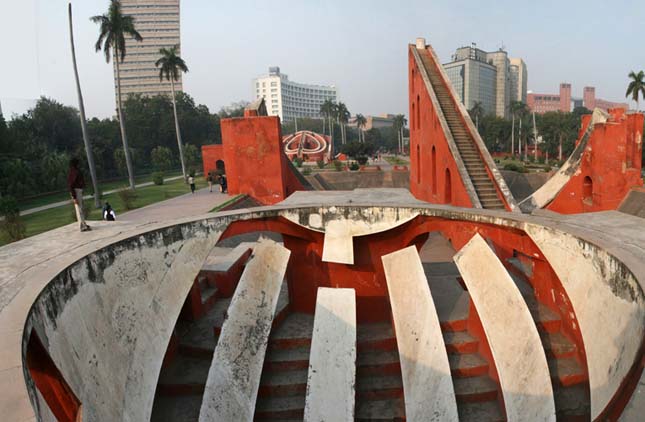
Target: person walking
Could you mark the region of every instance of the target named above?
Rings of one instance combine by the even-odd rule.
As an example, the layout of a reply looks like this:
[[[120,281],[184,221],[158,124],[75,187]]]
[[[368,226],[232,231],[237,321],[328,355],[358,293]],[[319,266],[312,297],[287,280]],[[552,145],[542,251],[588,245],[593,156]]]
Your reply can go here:
[[[207,180],[208,182],[209,188],[209,192],[213,193],[212,192],[213,179],[213,173],[209,171]]]
[[[222,193],[227,193],[227,184],[226,175],[224,174],[223,173],[220,177],[220,189]]]
[[[107,200],[103,208],[103,219],[107,221],[116,221],[116,215],[113,209]]]
[[[68,188],[73,201],[77,220],[80,225],[80,231],[83,232],[91,230],[90,226],[86,224],[83,208],[83,191],[85,184],[83,174],[79,167],[80,161],[75,157],[70,160],[68,174],[67,178]]]
[[[194,194],[195,192],[195,183],[194,176],[192,175],[190,175],[188,179],[189,185],[190,185],[191,193]]]

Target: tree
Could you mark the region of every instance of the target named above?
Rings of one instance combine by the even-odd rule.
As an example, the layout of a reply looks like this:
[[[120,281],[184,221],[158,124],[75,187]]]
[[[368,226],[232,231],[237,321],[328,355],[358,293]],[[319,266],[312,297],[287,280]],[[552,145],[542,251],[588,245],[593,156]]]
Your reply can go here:
[[[336,113],[336,104],[328,98],[323,103],[320,108],[320,112],[329,123],[329,133],[331,145],[333,146],[333,120]]]
[[[94,204],[96,208],[100,208],[100,199],[98,193],[99,192],[95,165],[92,151],[92,147],[89,139],[86,120],[83,97],[80,84],[75,53],[72,19],[72,4],[68,3],[68,10],[70,38],[72,60],[77,90],[77,94],[79,105],[80,118],[82,133],[88,165],[90,171],[90,175],[94,192]]]
[[[187,180],[186,167],[184,157],[181,134],[177,112],[174,83],[179,79],[180,72],[186,73],[188,69],[183,59],[178,54],[179,45],[175,45],[169,49],[163,48],[158,52],[163,56],[156,61],[155,66],[160,68],[160,82],[165,77],[171,83],[171,92],[176,134],[183,177],[185,181]]]
[[[515,121],[516,117],[522,118],[527,112],[527,105],[520,101],[512,101],[509,106],[510,111],[512,118],[511,141],[511,155],[514,156],[515,154]],[[521,146],[520,148],[520,155],[521,153]],[[520,131],[521,134],[521,128]]]
[[[189,172],[195,172],[195,167],[199,165],[200,159],[200,155],[198,150],[195,145],[189,144],[185,144],[183,148],[184,148],[184,156],[186,160],[186,163],[189,169]]]
[[[173,168],[173,158],[171,150],[169,148],[162,146],[158,146],[151,151],[151,159],[153,166],[156,171],[162,171],[162,172],[170,170]]]
[[[637,111],[639,108],[639,96],[645,99],[645,72],[642,70],[637,73],[631,71],[628,76],[631,80],[626,93],[626,97],[629,97],[631,95],[633,101],[637,102]]]
[[[403,153],[403,129],[408,122],[403,114],[399,114],[394,117],[394,128],[398,135],[398,144],[397,149],[399,153]]]
[[[342,142],[344,145],[347,141],[345,128],[351,114],[344,103],[340,102],[336,105],[335,111],[336,111],[337,120],[341,129],[341,134]]]
[[[479,130],[479,121],[480,117],[483,117],[484,113],[484,109],[481,102],[479,101],[475,101],[472,108],[471,108],[469,112],[471,116],[471,117],[475,119],[476,125],[477,130]]]
[[[356,123],[358,131],[359,138],[359,142],[364,142],[364,138],[363,129],[366,125],[367,123],[367,119],[361,114],[357,114],[356,117]]]
[[[119,63],[124,61],[126,50],[126,35],[138,41],[143,41],[142,37],[135,28],[135,19],[131,16],[122,14],[121,5],[120,1],[116,0],[111,0],[107,14],[94,16],[89,20],[100,25],[99,37],[95,45],[96,52],[103,51],[105,55],[106,62],[109,63],[112,55],[114,56],[114,60],[116,72],[117,98],[117,110],[121,131],[121,135],[124,153],[128,174],[130,189],[135,189],[135,183],[133,166],[127,139],[121,103],[122,102],[121,93],[120,72]]]

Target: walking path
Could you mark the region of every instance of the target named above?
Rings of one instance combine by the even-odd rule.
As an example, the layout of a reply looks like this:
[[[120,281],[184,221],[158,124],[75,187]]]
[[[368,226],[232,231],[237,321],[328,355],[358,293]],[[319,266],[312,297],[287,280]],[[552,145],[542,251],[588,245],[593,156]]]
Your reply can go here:
[[[215,207],[233,198],[227,194],[223,194],[215,190],[211,193],[208,188],[203,188],[193,193],[188,193],[174,198],[159,202],[124,213],[117,216],[117,220],[136,222],[155,222],[159,221],[199,215],[207,213]]]
[[[70,199],[68,200],[56,202],[41,206],[21,211],[19,215],[23,216],[31,214],[49,209],[71,204],[72,200]],[[134,185],[136,188],[145,187],[153,185],[153,181],[149,182],[146,182]],[[102,195],[107,195],[115,193],[122,189],[122,188],[105,191]],[[165,178],[164,181],[171,181],[180,179],[184,176],[176,176]],[[84,195],[83,198],[85,200],[92,199],[94,195]]]

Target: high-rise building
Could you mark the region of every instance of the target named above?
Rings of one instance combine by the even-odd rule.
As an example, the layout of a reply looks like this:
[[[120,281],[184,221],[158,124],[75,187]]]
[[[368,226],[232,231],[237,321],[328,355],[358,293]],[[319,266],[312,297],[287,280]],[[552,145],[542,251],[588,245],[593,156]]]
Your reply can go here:
[[[298,83],[289,80],[288,75],[280,73],[280,67],[270,67],[268,74],[256,78],[253,83],[254,99],[264,98],[269,116],[279,116],[282,121],[292,121],[296,118],[304,117],[313,118],[321,118],[320,107],[327,99],[336,102],[338,98],[337,89],[334,85],[314,85]]]
[[[159,70],[154,63],[160,58],[159,49],[180,45],[180,0],[121,0],[123,14],[133,16],[135,20],[135,27],[143,38],[143,42],[138,42],[126,36],[126,55],[124,61],[120,64],[121,88],[122,100],[126,99],[129,94],[141,94],[145,96],[153,96],[161,94],[169,94],[171,90],[170,83],[159,79]],[[183,88],[180,72],[179,80],[175,84],[175,90],[180,92]],[[115,69],[115,87],[116,85],[116,67]]]
[[[525,103],[527,102],[527,90],[528,74],[526,65],[521,58],[511,58],[510,61],[511,85],[511,101],[519,101]]]
[[[520,59],[509,59],[507,52],[501,49],[493,52],[486,52],[478,48],[474,46],[458,48],[452,58],[451,62],[443,65],[451,82],[467,109],[472,108],[475,102],[480,102],[486,114],[494,114],[501,117],[509,117],[509,106],[511,101],[525,99],[528,75],[525,63]]]

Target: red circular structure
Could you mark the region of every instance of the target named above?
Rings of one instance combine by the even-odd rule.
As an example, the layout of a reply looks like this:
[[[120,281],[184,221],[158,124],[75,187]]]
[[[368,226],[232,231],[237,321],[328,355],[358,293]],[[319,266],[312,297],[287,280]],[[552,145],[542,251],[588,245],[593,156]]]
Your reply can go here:
[[[300,131],[287,136],[283,140],[283,147],[285,153],[291,161],[296,157],[300,158],[305,161],[316,161],[321,160],[328,161],[329,151],[329,138],[328,136],[309,131]]]

